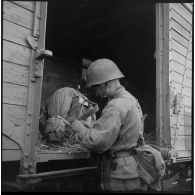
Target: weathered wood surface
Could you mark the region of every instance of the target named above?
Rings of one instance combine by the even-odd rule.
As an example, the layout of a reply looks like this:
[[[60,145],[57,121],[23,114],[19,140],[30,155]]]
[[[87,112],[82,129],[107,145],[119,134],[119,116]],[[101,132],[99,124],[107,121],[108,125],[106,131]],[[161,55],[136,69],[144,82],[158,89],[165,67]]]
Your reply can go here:
[[[172,59],[177,62],[185,66],[186,64],[186,57],[173,50],[171,52],[171,59]]]
[[[171,60],[170,66],[170,70],[172,70],[180,74],[184,74],[185,66],[173,60]]]
[[[176,41],[172,39],[171,42],[171,49],[175,50],[176,51],[180,54],[184,56],[185,58],[187,55],[187,48],[182,45]]]
[[[171,11],[171,17],[176,21],[180,23],[180,25],[181,25],[187,30],[190,32],[191,30],[191,25],[187,20],[182,17],[182,14],[183,12],[179,14],[180,13],[177,13],[173,8]]]
[[[22,154],[21,150],[4,150],[3,148],[2,153],[2,161],[12,161],[21,160],[22,158]]]
[[[187,21],[188,21],[188,23],[192,24],[192,14],[182,5],[178,3],[172,3],[170,4],[172,9],[174,9],[174,11],[175,11],[179,14]]]
[[[13,105],[5,104],[3,104],[3,125],[2,123],[3,131],[4,133],[9,136],[13,139],[23,147],[24,142],[24,138],[26,117],[26,107]],[[4,141],[3,143],[3,149],[4,147]],[[19,146],[15,147],[18,148],[18,147]]]
[[[31,54],[31,50],[29,48],[16,44],[13,43],[8,41],[3,41],[3,60],[10,62],[11,62],[23,65],[30,66]]]
[[[34,11],[34,7],[35,1],[12,1],[12,2],[21,6],[29,10]]]
[[[176,40],[178,42],[187,48],[188,48],[188,41],[189,43],[188,39],[185,38],[176,31],[173,29],[171,30],[171,34],[170,34],[172,39]]]
[[[25,66],[23,66],[16,64],[4,61],[3,62],[3,82],[7,82],[15,84],[28,86],[29,78],[29,68]]]
[[[21,105],[26,106],[27,104],[27,92],[28,88],[24,86],[17,85],[8,83],[3,83],[3,103],[18,105]]]
[[[28,36],[32,34],[32,31],[28,29],[11,22],[4,20],[3,21],[3,39],[14,42],[15,43],[20,44],[24,46],[29,47],[29,46],[26,40]]]
[[[182,114],[181,113],[178,119],[176,114],[172,114],[171,122],[171,126],[178,124],[177,123],[181,126],[186,126],[191,128],[192,122],[192,117],[191,116],[187,116]]]
[[[33,28],[33,13],[30,11],[21,7],[11,2],[7,1],[3,1],[3,18],[17,24],[25,27],[31,29]]]
[[[20,150],[20,148],[17,143],[16,143],[3,134],[2,137],[2,149],[7,149],[8,150],[12,149],[13,150],[17,149]]]
[[[171,28],[178,32],[179,33],[188,40],[189,40],[190,34],[191,33],[187,31],[184,27],[179,24],[174,20],[172,19],[170,22]]]
[[[192,137],[190,136],[179,136],[178,134],[177,139],[175,143],[175,150],[191,150],[192,148]]]

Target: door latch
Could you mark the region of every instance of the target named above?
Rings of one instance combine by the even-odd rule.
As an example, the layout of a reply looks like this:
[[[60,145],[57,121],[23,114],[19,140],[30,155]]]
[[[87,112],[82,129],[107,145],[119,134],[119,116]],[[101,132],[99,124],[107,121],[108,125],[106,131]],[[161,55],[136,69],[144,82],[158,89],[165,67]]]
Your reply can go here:
[[[49,50],[39,49],[37,50],[36,51],[35,55],[34,70],[34,78],[38,78],[42,77],[43,73],[43,66],[41,62],[39,62],[45,58],[43,57],[50,56],[50,58],[53,54],[53,52]]]
[[[53,52],[49,50],[42,49],[38,49],[36,52],[35,56],[35,60],[41,60],[45,57],[47,56],[47,57],[51,56],[49,57],[53,56]]]

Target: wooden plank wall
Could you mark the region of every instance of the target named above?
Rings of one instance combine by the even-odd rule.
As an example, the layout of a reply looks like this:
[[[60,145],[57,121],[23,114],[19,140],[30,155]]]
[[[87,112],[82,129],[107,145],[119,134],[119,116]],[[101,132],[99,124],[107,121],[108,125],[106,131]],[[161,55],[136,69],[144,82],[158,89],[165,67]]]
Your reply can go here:
[[[178,115],[173,113],[173,104],[170,111],[171,117],[170,123],[171,129],[172,140],[172,144],[174,148],[177,152],[177,157],[187,157],[191,154],[191,150],[192,120],[191,116],[192,98],[192,36],[191,32],[192,28],[192,15],[182,4],[178,3],[171,3],[170,6],[170,59],[170,64],[169,69],[170,73],[169,81],[172,92],[174,96],[181,93],[182,97],[180,104],[180,111]]]
[[[3,139],[3,148],[5,152],[11,149],[17,150],[23,147],[24,141],[25,125],[26,121],[27,99],[28,95],[29,75],[30,62],[31,54],[31,50],[28,45],[26,41],[27,36],[32,35],[33,24],[34,10],[34,1],[18,1],[14,2],[8,1],[3,1],[3,103],[3,133],[11,137],[15,142],[13,142],[7,137]],[[10,157],[11,160],[14,160],[14,156]],[[10,155],[2,155],[7,157]],[[21,156],[20,154],[15,156]],[[4,160],[10,160],[8,159],[3,159]]]

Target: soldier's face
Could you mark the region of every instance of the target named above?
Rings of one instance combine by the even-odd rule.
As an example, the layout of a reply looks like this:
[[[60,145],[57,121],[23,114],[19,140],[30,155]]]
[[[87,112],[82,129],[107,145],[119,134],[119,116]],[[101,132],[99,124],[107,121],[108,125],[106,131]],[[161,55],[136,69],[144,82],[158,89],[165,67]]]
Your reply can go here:
[[[106,90],[104,82],[103,84],[93,86],[92,88],[94,95],[101,98],[105,98],[106,96]]]

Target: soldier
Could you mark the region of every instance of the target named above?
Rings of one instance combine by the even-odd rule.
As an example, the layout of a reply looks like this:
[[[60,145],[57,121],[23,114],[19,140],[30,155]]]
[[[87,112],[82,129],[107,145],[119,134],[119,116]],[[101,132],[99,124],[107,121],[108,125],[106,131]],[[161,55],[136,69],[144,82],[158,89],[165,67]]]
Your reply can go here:
[[[99,59],[93,62],[92,62],[87,71],[87,85],[93,92],[97,96],[101,98],[109,98],[108,104],[104,108],[101,114],[101,116],[92,126],[83,121],[75,120],[72,124],[73,129],[78,133],[81,141],[88,149],[101,155],[101,188],[106,191],[147,191],[147,186],[141,179],[138,172],[137,165],[130,149],[136,145],[140,134],[142,134],[143,129],[142,116],[143,118],[142,111],[138,102],[120,83],[119,79],[125,77],[114,62],[108,59]]]

